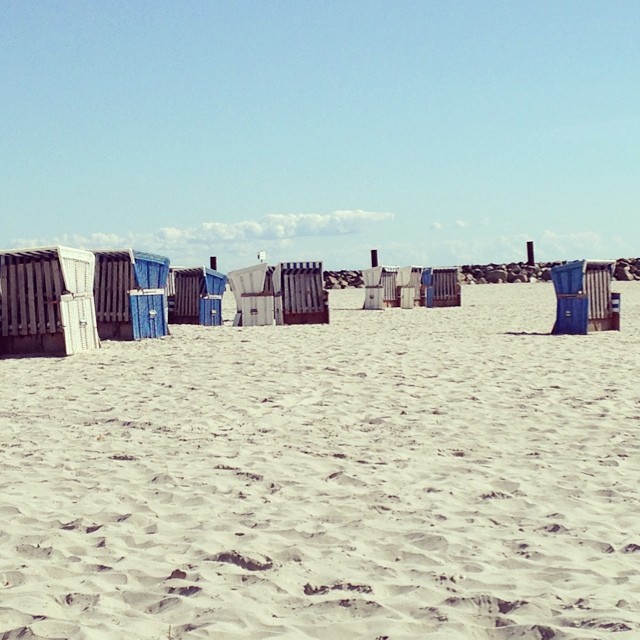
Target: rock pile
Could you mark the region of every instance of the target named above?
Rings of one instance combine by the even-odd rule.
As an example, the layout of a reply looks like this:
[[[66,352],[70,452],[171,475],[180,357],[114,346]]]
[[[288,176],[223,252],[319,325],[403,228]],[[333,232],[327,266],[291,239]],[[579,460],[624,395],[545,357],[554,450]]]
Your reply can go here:
[[[564,264],[565,260],[553,262],[537,263],[533,266],[523,262],[513,263],[494,263],[483,265],[465,265],[460,268],[462,283],[473,284],[520,283],[526,282],[547,281],[551,280],[551,268],[557,265]],[[354,287],[363,288],[362,272],[358,270],[324,271],[324,281],[326,289],[341,289]],[[624,281],[640,280],[640,258],[632,258],[630,259],[617,259],[614,273],[614,279]]]
[[[526,282],[547,281],[551,280],[551,268],[562,263],[558,261],[550,263],[538,263],[531,265],[521,262],[518,263],[498,264],[493,263],[485,265],[466,265],[461,267],[461,282],[471,284],[521,283]]]
[[[361,288],[365,286],[362,277],[362,272],[359,270],[342,270],[340,271],[324,271],[324,281],[326,289],[340,289],[356,287]]]

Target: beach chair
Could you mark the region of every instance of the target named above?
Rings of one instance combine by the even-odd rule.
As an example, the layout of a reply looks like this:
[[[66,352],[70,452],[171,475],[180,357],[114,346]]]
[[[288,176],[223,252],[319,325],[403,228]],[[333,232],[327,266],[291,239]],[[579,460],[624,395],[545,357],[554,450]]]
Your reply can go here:
[[[51,247],[5,251],[0,252],[0,354],[16,354],[39,353],[69,355],[82,351],[98,348],[100,344],[97,329],[93,293],[95,258],[92,252],[66,247]]]
[[[397,285],[397,278],[400,267],[394,266],[377,266],[362,270],[362,275],[365,288],[365,294],[364,309],[371,310],[382,310],[391,307],[400,307],[400,302]]]
[[[594,261],[580,260],[553,267],[551,273],[557,300],[556,320],[552,330],[552,334],[586,334],[590,331],[620,330],[620,294],[611,292],[610,288],[616,261]]]
[[[173,281],[174,298],[173,303],[170,307],[169,321],[178,324],[199,324],[205,326],[220,326],[222,322],[222,299],[226,285],[227,279],[226,275],[212,269],[204,267],[190,268],[176,267],[171,269],[171,274]]]
[[[149,338],[156,338],[168,335],[168,315],[167,286],[169,271],[169,258],[131,249],[123,250],[104,250],[94,251],[96,258],[96,269],[94,287],[94,294],[99,334],[102,339],[110,339],[137,340]]]
[[[461,287],[459,279],[459,267],[443,267],[441,268],[425,268],[422,274],[422,283],[425,288],[425,296],[424,300],[426,308],[461,306]]]
[[[424,268],[417,266],[410,266],[400,268],[397,275],[396,284],[399,289],[400,308],[409,309],[418,306],[424,306],[425,294],[425,288],[422,282],[422,275]]]
[[[274,301],[274,311],[276,324],[280,325],[329,323],[328,292],[324,290],[322,262],[284,262],[277,265],[272,274]]]
[[[260,326],[271,325],[275,323],[273,284],[271,276],[275,268],[264,263],[253,266],[232,271],[227,274],[230,287],[235,297],[237,310],[232,326]]]

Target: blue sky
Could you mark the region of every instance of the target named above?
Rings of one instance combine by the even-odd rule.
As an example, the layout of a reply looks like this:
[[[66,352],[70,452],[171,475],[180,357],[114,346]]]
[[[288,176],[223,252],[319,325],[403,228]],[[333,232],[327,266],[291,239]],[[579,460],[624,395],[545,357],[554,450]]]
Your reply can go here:
[[[370,248],[377,248],[382,264],[438,266],[526,259],[526,241],[534,240],[537,260],[640,256],[640,3],[636,1],[354,0],[67,1],[5,0],[0,5],[0,167],[0,246],[6,248],[63,244],[88,248],[131,247],[168,255],[174,264],[199,265],[215,254],[222,271],[255,264],[257,251],[266,249],[269,261],[323,259],[326,268],[368,267]]]

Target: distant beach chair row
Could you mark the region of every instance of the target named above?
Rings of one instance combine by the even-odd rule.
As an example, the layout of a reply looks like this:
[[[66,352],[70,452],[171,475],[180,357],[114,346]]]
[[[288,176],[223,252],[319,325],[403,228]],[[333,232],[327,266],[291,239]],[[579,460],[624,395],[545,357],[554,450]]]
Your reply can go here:
[[[101,339],[140,340],[168,335],[168,320],[176,323],[193,322],[209,325],[221,325],[221,302],[226,283],[226,275],[203,267],[191,269],[177,268],[171,271],[168,258],[131,249],[90,251],[59,246],[0,252],[0,354],[44,353],[69,354],[99,347]],[[172,298],[176,305],[176,314],[170,318],[168,283],[172,281]]]
[[[318,324],[329,323],[328,293],[324,288],[322,262],[284,262],[274,266],[269,266],[265,263],[229,272],[228,277],[231,290],[235,297],[237,309],[233,326],[253,326],[307,324]]]
[[[222,300],[228,277],[214,269],[203,267],[170,267],[169,258],[132,249],[88,251],[59,246],[0,252],[0,354],[45,353],[70,354],[99,347],[101,339],[139,340],[167,336],[169,323],[187,323],[215,326],[222,325]],[[240,326],[329,323],[328,293],[324,288],[322,262],[286,262],[272,267],[262,264],[230,273],[229,281],[237,301],[238,311],[233,325]]]
[[[552,334],[586,334],[591,331],[620,330],[620,294],[610,290],[616,262],[609,260],[580,260],[553,267],[551,273],[557,300],[556,320],[552,330]],[[364,309],[380,310],[391,307],[412,308],[416,306],[424,306],[429,308],[461,306],[460,270],[456,267],[432,268],[416,267],[376,266],[362,271],[365,290]]]
[[[222,322],[222,301],[227,281],[227,276],[213,269],[202,267],[194,268],[176,267],[170,269],[168,296],[169,324],[199,324],[205,326],[220,326]]]
[[[247,326],[329,323],[328,293],[324,288],[322,262],[284,262],[272,267],[264,263],[225,274],[205,267],[170,267],[169,258],[131,249],[88,251],[65,247],[46,247],[0,252],[0,354],[43,353],[70,354],[99,347],[101,339],[142,339],[167,336],[169,322],[218,326],[222,324],[222,297],[228,280],[236,301],[235,326]],[[585,334],[590,331],[620,330],[620,294],[611,291],[615,261],[581,260],[554,267],[551,272],[557,299],[557,312],[552,334]],[[365,290],[364,309],[461,306],[461,293],[458,267],[437,268],[376,266],[363,271]]]
[[[401,267],[393,266],[376,266],[362,271],[365,288],[364,309],[377,310],[394,307],[408,309],[416,306],[439,307],[461,306],[460,269],[457,267],[428,268],[416,266]]]

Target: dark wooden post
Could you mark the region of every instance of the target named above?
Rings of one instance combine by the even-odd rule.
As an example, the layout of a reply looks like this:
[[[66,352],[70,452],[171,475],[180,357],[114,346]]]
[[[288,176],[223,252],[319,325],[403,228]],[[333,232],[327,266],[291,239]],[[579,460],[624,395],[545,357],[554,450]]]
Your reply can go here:
[[[211,256],[210,259],[210,268],[213,270],[217,270],[217,257],[215,256]]]
[[[371,252],[371,267],[377,267],[378,265],[378,253],[376,249],[372,249]]]
[[[533,241],[528,241],[527,244],[527,264],[531,266],[535,266],[534,249],[534,245]]]

